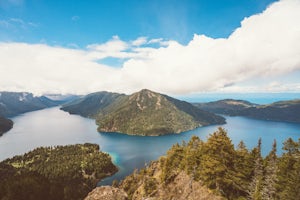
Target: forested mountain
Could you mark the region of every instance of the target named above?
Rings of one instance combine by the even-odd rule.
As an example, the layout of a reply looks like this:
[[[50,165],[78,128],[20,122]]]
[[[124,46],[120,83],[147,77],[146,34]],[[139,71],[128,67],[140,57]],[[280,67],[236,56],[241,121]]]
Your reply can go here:
[[[11,129],[13,127],[13,123],[12,120],[4,118],[0,116],[0,136],[4,135],[2,134],[4,133]]]
[[[248,108],[257,106],[258,105],[247,101],[230,99],[226,99],[222,100],[205,103],[196,103],[192,104],[194,105],[201,109],[215,113],[233,116],[235,115],[239,115],[239,113],[243,110]]]
[[[27,112],[46,108],[58,105],[58,103],[44,96],[38,97],[33,96],[33,94],[24,92],[0,92],[0,116],[6,117],[10,117]]]
[[[117,132],[135,135],[160,135],[174,133],[178,133],[193,129],[202,126],[213,124],[222,124],[226,122],[224,118],[208,112],[199,109],[189,103],[172,98],[168,96],[164,95],[145,89],[128,96],[121,96],[99,112],[96,119],[99,132]]]
[[[277,156],[276,151],[276,141],[274,141],[272,150],[266,157],[262,157],[261,152],[261,140],[258,141],[258,145],[251,150],[248,150],[242,140],[235,149],[225,130],[220,129],[209,136],[206,143],[194,135],[189,142],[180,144],[174,144],[172,148],[166,154],[157,161],[152,162],[148,167],[135,172],[120,182],[121,183],[114,182],[113,186],[125,192],[129,200],[149,199],[154,200],[162,199],[167,200],[175,199],[180,200],[197,199],[243,199],[266,200],[271,199],[292,200],[299,199],[300,195],[300,140],[294,141],[290,138],[285,141],[283,148],[284,152],[281,156]],[[96,188],[94,192],[101,190],[101,188]],[[90,200],[94,198],[88,198]]]
[[[205,103],[199,103],[193,104],[196,106],[204,110],[210,111],[215,113],[228,115],[233,116],[244,116],[257,119],[276,121],[300,123],[300,100],[281,101],[270,104],[262,105],[253,104],[247,101],[235,100],[228,99],[226,100],[222,100],[213,102]]]
[[[109,105],[119,97],[124,95],[122,94],[106,92],[105,91],[103,92],[98,92],[89,94],[76,99],[65,104],[61,107],[61,110],[67,111],[71,114],[76,114],[80,115],[84,117],[95,118],[96,116],[100,111],[102,109]]]
[[[77,145],[73,145],[50,147],[40,147],[21,156],[17,156],[0,162],[0,199],[15,200],[42,200],[40,199],[49,200],[81,200],[95,187],[98,181],[117,172],[117,169],[111,161],[111,157],[107,154],[99,151],[99,146],[95,144],[79,144]]]

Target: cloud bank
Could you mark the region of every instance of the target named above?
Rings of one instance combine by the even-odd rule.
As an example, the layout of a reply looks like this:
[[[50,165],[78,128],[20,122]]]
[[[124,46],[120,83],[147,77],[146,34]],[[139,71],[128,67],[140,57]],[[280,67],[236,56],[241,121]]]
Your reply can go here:
[[[266,78],[279,76],[300,70],[300,0],[282,0],[271,5],[262,13],[244,19],[239,27],[227,38],[214,39],[206,36],[195,34],[192,40],[185,46],[175,41],[166,41],[162,39],[149,39],[145,37],[140,37],[133,41],[123,41],[117,36],[103,44],[92,44],[81,50],[50,46],[43,44],[9,43],[0,43],[0,90],[13,91],[29,91],[36,94],[49,93],[67,93],[84,94],[104,90],[129,93],[144,88],[148,88],[153,90],[170,94],[184,94],[208,91],[228,91],[238,89],[243,91],[238,84],[259,77]],[[107,58],[124,59],[122,68],[115,68],[102,64],[100,60]],[[299,90],[299,81],[289,85],[295,86],[295,90]]]

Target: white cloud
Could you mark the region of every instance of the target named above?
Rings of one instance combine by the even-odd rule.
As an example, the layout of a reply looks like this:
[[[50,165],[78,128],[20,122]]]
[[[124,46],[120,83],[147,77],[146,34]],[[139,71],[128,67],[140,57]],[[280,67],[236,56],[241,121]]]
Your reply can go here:
[[[130,43],[133,45],[134,46],[139,46],[143,45],[147,43],[147,37],[140,37]]]
[[[159,39],[138,38],[130,42],[122,41],[117,35],[104,44],[90,44],[86,50],[79,50],[48,46],[41,44],[37,45],[18,43],[0,43],[0,90],[8,90],[29,91],[37,93],[86,93],[103,90],[123,92],[132,92],[143,88],[147,88],[157,91],[172,94],[184,94],[205,91],[251,91],[259,89],[267,91],[275,90],[290,90],[288,86],[298,91],[300,81],[279,86],[280,82],[262,86],[255,84],[245,87],[238,84],[244,81],[250,81],[258,77],[274,77],[300,70],[300,0],[283,0],[273,4],[262,13],[244,19],[241,23],[241,27],[237,29],[227,39],[215,39],[202,35],[195,34],[192,40],[186,45],[182,45],[175,41],[166,41]],[[123,67],[118,69],[99,64],[98,61],[108,57],[129,59],[123,64]],[[159,49],[147,46],[156,43],[160,44]]]

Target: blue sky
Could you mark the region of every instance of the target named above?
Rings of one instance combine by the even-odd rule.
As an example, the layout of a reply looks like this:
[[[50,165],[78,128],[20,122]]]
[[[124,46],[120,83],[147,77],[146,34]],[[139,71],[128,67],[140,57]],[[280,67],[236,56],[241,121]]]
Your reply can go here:
[[[184,44],[191,40],[194,34],[204,34],[214,38],[227,37],[238,27],[244,18],[263,11],[273,0],[181,0],[116,0],[112,1],[104,0],[91,0],[87,1],[77,0],[68,1],[64,0],[1,0],[0,7],[0,20],[11,24],[11,26],[0,25],[0,41],[12,41],[34,43],[38,43],[43,42],[48,44],[66,46],[78,45],[80,47],[84,47],[89,44],[94,43],[100,43],[109,40],[112,36],[117,35],[124,40],[133,40],[138,37],[143,36],[151,38],[163,38],[167,40],[175,40]]]
[[[53,93],[66,93],[83,94],[102,90],[129,93],[145,88],[173,95],[191,95],[203,93],[300,92],[300,0],[132,0],[91,0],[87,1],[79,0],[0,0],[0,90],[13,91],[28,91],[36,94]]]

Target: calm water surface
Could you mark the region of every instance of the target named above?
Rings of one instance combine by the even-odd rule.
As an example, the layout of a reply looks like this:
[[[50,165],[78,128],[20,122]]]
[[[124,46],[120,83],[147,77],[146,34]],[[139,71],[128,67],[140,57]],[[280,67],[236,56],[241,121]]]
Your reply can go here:
[[[14,128],[5,134],[0,139],[0,161],[13,156],[21,154],[40,146],[47,146],[71,144],[90,142],[99,144],[102,151],[110,153],[114,162],[120,169],[117,174],[102,181],[101,184],[109,184],[115,179],[120,179],[129,174],[136,168],[142,167],[151,160],[155,160],[162,155],[175,143],[184,140],[188,141],[192,135],[196,135],[205,140],[209,134],[215,131],[218,126],[211,126],[203,127],[177,135],[171,135],[156,137],[149,137],[129,136],[121,134],[112,134],[98,133],[94,120],[88,119],[61,111],[58,107],[27,113],[14,118]],[[300,137],[300,124],[273,122],[250,119],[242,117],[226,117],[227,123],[223,127],[227,130],[232,141],[236,145],[242,140],[245,142],[248,148],[256,147],[258,138],[262,137],[262,152],[265,156],[269,152],[274,139],[277,139],[278,149],[278,153],[281,153],[282,142],[287,138],[290,137],[296,140]]]

